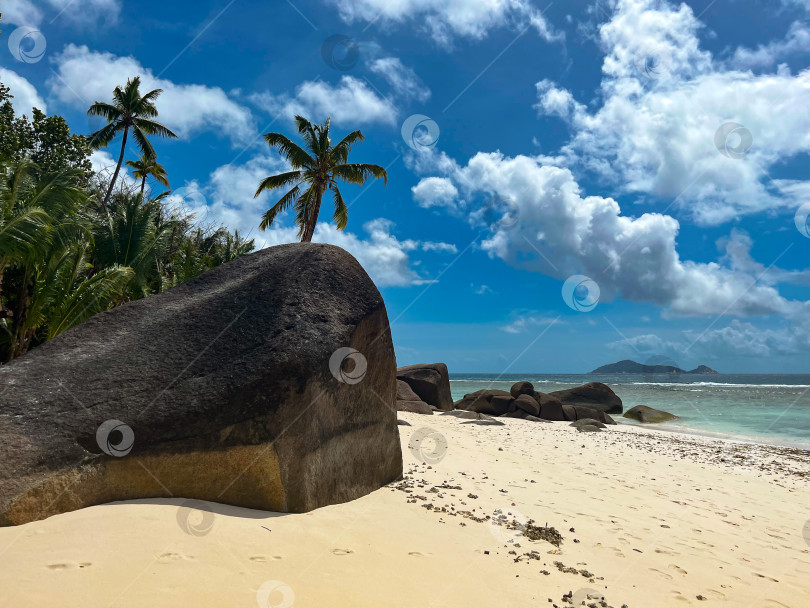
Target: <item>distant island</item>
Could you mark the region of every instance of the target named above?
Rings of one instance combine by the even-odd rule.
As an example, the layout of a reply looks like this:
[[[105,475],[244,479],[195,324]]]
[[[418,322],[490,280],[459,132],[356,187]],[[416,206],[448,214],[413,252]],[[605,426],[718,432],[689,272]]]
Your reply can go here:
[[[619,362],[602,366],[589,373],[596,374],[613,374],[617,373],[638,374],[718,374],[718,372],[702,364],[693,370],[687,371],[675,366],[667,365],[649,365],[641,364],[631,360],[624,360]]]

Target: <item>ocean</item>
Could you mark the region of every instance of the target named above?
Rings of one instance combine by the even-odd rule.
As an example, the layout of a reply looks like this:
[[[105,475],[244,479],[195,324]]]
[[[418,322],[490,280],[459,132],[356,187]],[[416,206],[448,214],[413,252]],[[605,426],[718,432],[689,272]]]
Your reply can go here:
[[[677,421],[647,426],[743,441],[750,441],[810,449],[810,374],[774,375],[748,375],[604,374],[450,374],[452,396],[456,401],[468,393],[485,388],[508,390],[516,381],[530,381],[539,392],[549,392],[596,381],[606,383],[623,400],[625,410],[640,404],[667,411],[680,417]],[[618,423],[639,424],[615,414]]]

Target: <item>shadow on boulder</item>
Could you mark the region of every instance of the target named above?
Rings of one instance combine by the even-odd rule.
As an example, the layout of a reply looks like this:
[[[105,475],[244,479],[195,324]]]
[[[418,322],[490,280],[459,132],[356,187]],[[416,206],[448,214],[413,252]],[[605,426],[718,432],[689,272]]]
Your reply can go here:
[[[163,293],[104,312],[0,368],[0,463],[0,525],[20,524],[59,513],[106,502],[171,495],[270,511],[300,512],[357,498],[402,476],[402,458],[396,420],[395,358],[385,305],[376,287],[355,259],[339,247],[307,243],[271,247],[219,267]]]

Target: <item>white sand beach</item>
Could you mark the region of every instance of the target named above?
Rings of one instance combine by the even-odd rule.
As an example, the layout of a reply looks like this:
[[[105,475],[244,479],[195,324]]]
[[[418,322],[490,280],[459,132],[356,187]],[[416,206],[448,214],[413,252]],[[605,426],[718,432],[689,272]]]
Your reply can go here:
[[[810,605],[810,453],[753,446],[727,450],[728,444],[711,439],[619,425],[601,433],[579,433],[565,423],[536,423],[504,418],[505,426],[485,426],[447,416],[400,413],[412,426],[400,426],[405,462],[405,479],[350,503],[327,507],[305,514],[275,514],[212,504],[213,517],[181,507],[183,499],[152,499],[96,506],[20,526],[0,529],[0,607],[76,607],[251,606],[344,607],[418,606],[431,607],[582,605],[642,608],[674,606],[803,607]],[[499,510],[509,520],[557,529],[563,539],[559,547],[492,523]],[[426,427],[435,432],[419,442],[411,436]]]

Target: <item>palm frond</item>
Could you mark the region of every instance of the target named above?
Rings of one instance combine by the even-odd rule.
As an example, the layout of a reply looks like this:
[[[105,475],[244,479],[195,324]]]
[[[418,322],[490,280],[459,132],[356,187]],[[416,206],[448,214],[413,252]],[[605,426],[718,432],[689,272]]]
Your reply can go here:
[[[361,163],[350,163],[348,164],[341,164],[333,167],[333,172],[334,176],[352,184],[362,185],[367,181],[369,177],[380,178],[384,179],[384,184],[387,185],[387,174],[386,170],[378,165]]]
[[[347,225],[348,219],[348,209],[343,200],[342,195],[337,184],[333,182],[330,185],[330,189],[332,190],[335,209],[333,216],[337,229],[343,231]]]
[[[305,171],[293,171],[271,176],[269,176],[261,181],[254,196],[254,198],[258,197],[264,190],[272,190],[290,185],[295,182],[300,182],[305,176]]]
[[[297,185],[289,191],[272,207],[262,216],[262,219],[259,227],[263,231],[267,230],[272,224],[278,214],[284,212],[287,208],[298,200],[301,186]]]
[[[282,155],[287,158],[293,169],[314,168],[316,164],[316,160],[291,140],[282,134],[278,133],[266,133],[263,137],[270,146],[277,148]]]
[[[113,122],[90,134],[86,138],[89,144],[92,149],[99,149],[107,146],[115,137],[118,133],[124,129],[124,126],[119,123]]]
[[[151,143],[146,136],[146,134],[136,125],[133,129],[133,136],[142,154],[146,156],[155,156],[155,151]]]
[[[137,117],[132,120],[135,128],[140,130],[147,135],[156,135],[161,137],[174,138],[178,136],[164,125],[156,121]]]
[[[58,309],[48,323],[47,337],[50,339],[96,314],[108,309],[115,299],[121,296],[136,273],[131,268],[119,266],[112,266],[86,279],[78,286]]]
[[[336,165],[346,163],[351,147],[355,143],[364,141],[364,137],[360,129],[346,135],[337,145],[335,145],[332,149],[330,154],[332,162]]]
[[[105,119],[109,122],[115,122],[121,118],[121,112],[119,108],[111,104],[104,102],[94,102],[87,111],[87,115],[92,116],[99,116]]]

